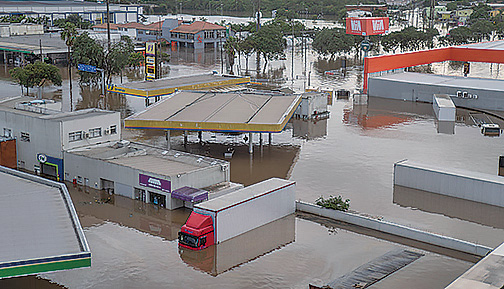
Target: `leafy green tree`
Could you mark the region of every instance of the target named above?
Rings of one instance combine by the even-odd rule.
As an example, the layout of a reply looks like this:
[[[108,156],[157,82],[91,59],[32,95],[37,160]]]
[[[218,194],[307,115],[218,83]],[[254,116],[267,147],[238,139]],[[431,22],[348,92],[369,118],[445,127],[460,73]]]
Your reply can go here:
[[[343,53],[344,54],[349,52],[355,47],[357,38],[352,35],[346,34],[345,29],[335,28],[330,29],[324,28],[316,33],[312,45],[313,49],[320,54],[325,55],[329,55],[332,59],[337,54]]]
[[[255,52],[264,57],[265,61],[264,68],[263,70],[265,71],[268,61],[274,60],[284,56],[284,51],[286,47],[286,41],[283,36],[283,34],[280,27],[273,23],[267,23],[263,25],[259,31],[254,33],[250,36]]]
[[[246,73],[248,73],[248,68],[249,68],[248,64],[250,56],[251,56],[254,51],[254,46],[253,41],[251,37],[247,37],[249,38],[239,40],[237,47],[238,55],[243,54],[245,58],[246,64]]]
[[[489,39],[492,32],[496,30],[496,28],[493,23],[487,20],[483,20],[479,19],[480,20],[477,20],[472,24],[470,28],[473,34],[473,39],[476,41],[481,41],[484,39]]]
[[[103,47],[95,40],[90,37],[86,31],[76,38],[73,47],[73,58],[76,63],[83,64],[91,65],[100,68],[104,67],[105,52]],[[80,83],[96,83],[100,81],[101,76],[96,73],[92,73],[81,71],[79,71],[80,79]]]
[[[17,80],[18,83],[26,88],[28,94],[28,89],[35,86],[42,86],[47,80],[57,86],[61,86],[62,80],[59,70],[56,66],[42,62],[38,61],[33,64],[29,64],[24,67],[18,67],[10,70],[9,72],[12,77]]]
[[[128,65],[131,67],[140,67],[144,61],[145,59],[143,58],[145,58],[143,54],[139,52],[132,52],[128,57]]]
[[[470,17],[471,20],[484,19],[488,20],[490,17],[489,11],[491,11],[492,10],[490,6],[489,6],[484,3],[480,3],[475,7],[473,8],[473,12]]]
[[[115,75],[121,74],[123,69],[128,65],[129,56],[134,50],[134,45],[132,41],[129,37],[122,37],[121,41],[115,43],[111,45],[110,51],[106,54],[105,63],[105,67],[104,67],[107,80],[107,83],[110,83],[112,75],[117,74]]]
[[[234,74],[233,70],[235,55],[238,50],[239,42],[237,38],[233,37],[229,37],[224,44],[224,47],[223,47],[228,59],[230,67],[230,74]]]
[[[449,35],[446,36],[441,38],[440,41],[445,44],[454,45],[459,45],[469,43],[472,41],[473,37],[473,33],[470,28],[462,26],[463,27],[458,27],[453,29],[449,31]]]
[[[448,11],[453,11],[457,10],[457,6],[458,8],[457,2],[449,2],[446,6]]]

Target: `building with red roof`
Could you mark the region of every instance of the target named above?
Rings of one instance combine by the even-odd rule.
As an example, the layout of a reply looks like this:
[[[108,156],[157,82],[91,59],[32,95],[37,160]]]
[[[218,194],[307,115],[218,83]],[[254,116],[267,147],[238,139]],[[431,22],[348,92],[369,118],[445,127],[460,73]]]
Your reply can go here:
[[[226,27],[219,25],[203,21],[195,21],[185,25],[181,20],[175,19],[166,19],[161,21],[148,24],[144,24],[135,22],[131,22],[122,24],[110,24],[110,28],[114,33],[118,33],[122,35],[126,35],[143,42],[150,41],[159,41],[164,40],[172,43],[173,46],[195,48],[195,49],[212,48],[216,48],[221,43],[225,42],[227,37],[227,32]],[[94,31],[106,33],[107,29],[107,23],[92,26]]]
[[[180,47],[186,47],[198,49],[214,47],[212,48],[217,48],[218,44],[226,41],[227,34],[226,27],[219,25],[203,21],[195,21],[190,24],[183,24],[171,30],[170,31],[170,41]]]

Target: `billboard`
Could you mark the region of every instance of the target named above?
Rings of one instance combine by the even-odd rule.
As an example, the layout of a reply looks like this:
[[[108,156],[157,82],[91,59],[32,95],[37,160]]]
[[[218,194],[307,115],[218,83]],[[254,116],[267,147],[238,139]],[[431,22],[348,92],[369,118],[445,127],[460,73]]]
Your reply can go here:
[[[365,36],[383,34],[389,31],[389,17],[352,17],[350,18],[346,18],[346,34],[359,35]]]

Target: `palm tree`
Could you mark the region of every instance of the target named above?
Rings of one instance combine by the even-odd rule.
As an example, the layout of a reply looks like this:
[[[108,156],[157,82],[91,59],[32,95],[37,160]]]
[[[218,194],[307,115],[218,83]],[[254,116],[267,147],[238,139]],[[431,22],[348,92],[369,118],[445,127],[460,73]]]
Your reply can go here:
[[[68,65],[69,79],[70,87],[69,85],[70,92],[69,90],[70,96],[70,111],[74,110],[73,109],[72,85],[71,62],[71,49],[73,45],[75,39],[78,34],[75,24],[71,23],[72,22],[67,22],[64,27],[63,31],[61,33],[61,39],[64,40],[68,50]]]

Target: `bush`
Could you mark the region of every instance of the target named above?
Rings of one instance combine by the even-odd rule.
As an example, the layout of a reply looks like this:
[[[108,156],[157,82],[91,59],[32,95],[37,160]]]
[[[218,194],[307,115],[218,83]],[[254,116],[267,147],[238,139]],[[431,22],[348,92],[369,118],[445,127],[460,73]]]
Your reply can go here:
[[[316,202],[317,205],[325,208],[342,211],[348,211],[348,210],[350,206],[350,201],[349,199],[343,200],[341,196],[333,197],[335,196],[330,195],[329,198],[325,199],[322,196],[317,199]]]

